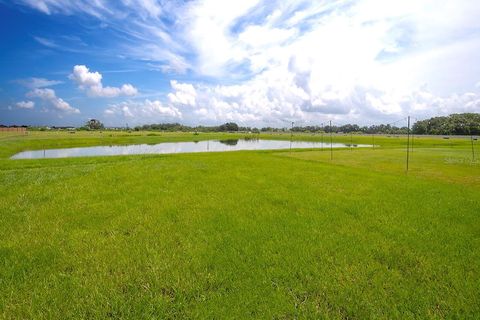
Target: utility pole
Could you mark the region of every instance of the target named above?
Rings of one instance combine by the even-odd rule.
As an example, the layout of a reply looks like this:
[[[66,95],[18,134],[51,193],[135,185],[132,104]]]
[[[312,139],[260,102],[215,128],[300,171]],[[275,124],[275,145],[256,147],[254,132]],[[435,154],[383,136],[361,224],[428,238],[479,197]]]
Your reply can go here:
[[[331,160],[333,160],[333,142],[332,138],[333,140],[332,133],[332,123],[330,119],[329,123],[330,131],[330,148]]]
[[[354,150],[352,149],[353,147],[353,134],[351,131],[350,135],[351,135],[350,143],[351,141],[350,146],[350,150]]]
[[[410,116],[408,116],[407,136],[407,151],[406,166],[406,170],[408,173],[409,167],[409,161],[410,143]]]
[[[411,144],[411,151],[413,154],[414,143],[414,139],[415,137],[414,132],[412,127],[412,131]]]

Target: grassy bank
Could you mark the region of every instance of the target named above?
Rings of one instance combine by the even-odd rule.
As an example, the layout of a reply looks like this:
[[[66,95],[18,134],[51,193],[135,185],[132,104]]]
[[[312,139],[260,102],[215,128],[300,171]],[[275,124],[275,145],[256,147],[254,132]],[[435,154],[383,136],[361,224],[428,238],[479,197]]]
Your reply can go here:
[[[107,144],[151,143],[237,137],[232,135],[171,133],[167,134],[137,133],[38,133],[22,137],[0,136],[0,274],[0,318],[70,319],[87,318],[335,318],[339,319],[396,318],[478,318],[480,314],[480,219],[480,163],[471,161],[468,139],[417,138],[411,160],[411,171],[405,175],[404,137],[375,137],[377,149],[333,150],[333,161],[328,151],[278,151],[132,156],[14,161],[7,158],[20,150]],[[338,136],[333,137],[335,142],[369,143],[370,136]],[[295,135],[293,139],[321,141],[320,135]],[[280,139],[290,135],[262,135],[263,138]]]

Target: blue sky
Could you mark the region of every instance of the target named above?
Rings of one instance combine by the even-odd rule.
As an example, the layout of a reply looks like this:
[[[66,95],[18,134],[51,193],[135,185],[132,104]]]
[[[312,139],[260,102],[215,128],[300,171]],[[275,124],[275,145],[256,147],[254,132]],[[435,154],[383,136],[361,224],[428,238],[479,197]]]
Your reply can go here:
[[[480,7],[470,0],[441,2],[424,0],[388,1],[373,0],[325,1],[286,0],[282,1],[247,0],[239,2],[212,0],[197,1],[109,0],[0,0],[0,124],[79,125],[91,118],[96,118],[111,126],[175,121],[187,124],[217,124],[230,121],[253,126],[283,126],[291,120],[301,124],[319,124],[331,119],[337,123],[353,122],[363,124],[393,121],[411,114],[416,119],[458,112],[480,112]]]

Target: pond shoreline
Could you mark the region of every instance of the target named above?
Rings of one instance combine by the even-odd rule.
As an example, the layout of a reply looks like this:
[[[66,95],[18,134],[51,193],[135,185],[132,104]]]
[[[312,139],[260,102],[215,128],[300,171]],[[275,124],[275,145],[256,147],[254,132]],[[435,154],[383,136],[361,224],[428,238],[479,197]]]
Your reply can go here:
[[[220,152],[239,151],[301,149],[344,148],[371,147],[371,145],[317,142],[307,141],[274,140],[258,139],[228,139],[220,140],[207,140],[183,142],[165,142],[154,144],[109,145],[99,146],[67,148],[59,149],[48,149],[28,151],[23,151],[14,155],[9,159],[42,159],[61,158],[126,155],[161,154],[193,153],[204,152]]]

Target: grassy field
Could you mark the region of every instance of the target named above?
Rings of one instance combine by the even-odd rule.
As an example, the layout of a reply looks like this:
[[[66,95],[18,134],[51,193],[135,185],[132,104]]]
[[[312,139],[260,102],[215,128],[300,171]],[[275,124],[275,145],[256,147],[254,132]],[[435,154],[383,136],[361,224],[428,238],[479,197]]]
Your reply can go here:
[[[25,136],[0,133],[0,319],[89,319],[258,318],[293,319],[297,318],[370,319],[478,319],[480,315],[480,162],[472,161],[470,140],[415,137],[409,172],[405,173],[405,137],[375,137],[376,148],[333,150],[333,161],[328,150],[267,151],[27,160],[9,160],[10,156],[22,150],[109,144],[149,143],[242,137],[243,135],[213,134],[126,132],[81,133],[35,132]],[[336,136],[334,142],[372,143],[372,136]],[[294,135],[295,140],[321,141],[321,135]],[[290,139],[289,134],[260,136],[271,139]],[[475,149],[480,157],[478,141]]]

